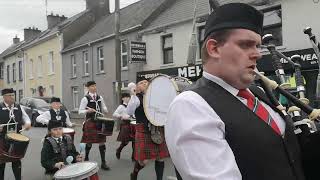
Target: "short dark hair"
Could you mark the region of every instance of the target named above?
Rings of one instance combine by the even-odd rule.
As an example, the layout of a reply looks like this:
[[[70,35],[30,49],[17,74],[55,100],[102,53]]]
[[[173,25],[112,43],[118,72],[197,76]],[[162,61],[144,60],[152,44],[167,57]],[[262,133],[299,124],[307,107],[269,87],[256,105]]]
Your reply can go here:
[[[213,32],[207,37],[203,43],[202,47],[201,48],[202,65],[206,64],[207,61],[209,57],[209,54],[208,54],[206,45],[208,40],[211,39],[212,39],[216,40],[219,45],[223,45],[227,40],[230,36],[233,31],[233,29],[229,29],[225,30],[222,30],[214,32]]]

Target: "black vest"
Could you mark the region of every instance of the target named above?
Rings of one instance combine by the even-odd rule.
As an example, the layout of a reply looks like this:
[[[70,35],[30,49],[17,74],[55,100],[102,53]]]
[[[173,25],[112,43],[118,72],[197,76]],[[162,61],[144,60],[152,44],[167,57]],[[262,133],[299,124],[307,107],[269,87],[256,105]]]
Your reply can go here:
[[[49,143],[50,144],[54,154],[53,157],[53,161],[56,162],[65,162],[66,164],[66,159],[70,151],[71,153],[73,146],[72,138],[68,135],[63,135],[62,140],[62,144],[64,147],[63,149],[66,151],[62,152],[61,153],[61,148],[57,141],[52,137],[50,136],[45,138]],[[46,173],[50,173],[54,174],[57,170],[57,169],[50,170],[46,169]]]
[[[143,94],[141,93],[139,93],[135,95],[139,98],[140,104],[138,107],[139,108],[136,108],[135,112],[136,122],[139,123],[143,123],[145,127],[145,129],[148,129],[148,124],[149,122],[145,114],[143,104]]]
[[[67,127],[66,122],[67,117],[65,111],[61,109],[59,111],[59,115],[57,115],[55,111],[52,109],[49,110],[51,116],[51,120],[58,120],[57,117],[58,116],[62,117],[61,118],[60,120],[63,124],[63,127]]]
[[[14,112],[13,112],[15,117],[15,121],[18,123],[17,128],[17,132],[22,129],[22,124],[23,126],[24,122],[22,119],[22,113],[20,105],[16,104],[14,104]],[[9,119],[9,111],[3,102],[0,105],[0,124],[4,124],[8,123]],[[7,127],[5,126],[0,134],[2,137],[6,134],[7,130]]]
[[[242,175],[242,180],[303,180],[305,179],[301,165],[301,157],[300,150],[296,136],[293,131],[292,121],[287,117],[283,117],[286,121],[285,135],[283,138],[279,135],[244,104],[227,91],[215,83],[206,79],[203,77],[196,82],[196,84],[188,89],[200,94],[215,111],[225,124],[225,138],[234,153],[237,164]],[[262,100],[254,91],[259,91],[258,87],[251,90],[256,96]],[[272,105],[271,107],[278,112]]]
[[[94,101],[93,98],[88,94],[84,97],[86,97],[88,102],[87,107],[93,108],[93,109],[97,110],[96,105],[97,102],[98,104],[98,105],[100,109],[101,112],[101,99],[99,95],[96,96],[96,99],[98,100]],[[94,112],[92,113],[87,113],[86,115],[86,119],[92,119],[92,121],[95,117],[95,113]]]

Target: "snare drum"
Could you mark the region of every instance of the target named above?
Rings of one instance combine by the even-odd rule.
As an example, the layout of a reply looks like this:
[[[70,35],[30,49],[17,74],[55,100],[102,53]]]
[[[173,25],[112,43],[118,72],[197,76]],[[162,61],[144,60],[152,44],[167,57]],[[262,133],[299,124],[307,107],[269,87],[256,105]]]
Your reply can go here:
[[[63,134],[66,134],[71,136],[72,140],[74,140],[74,136],[75,132],[74,129],[70,128],[63,128]]]
[[[169,109],[169,106],[175,97],[181,92],[188,86],[193,83],[186,78],[180,77],[172,77],[165,75],[161,74],[151,79],[143,99],[144,112],[149,122],[155,126],[164,126],[167,119],[167,113]]]
[[[29,138],[23,135],[16,133],[7,133],[5,137],[0,139],[0,163],[6,162],[10,162],[15,161],[21,159],[25,156],[26,151],[28,147],[29,141],[30,141]]]
[[[103,117],[96,117],[96,119],[100,124],[101,122],[101,127],[99,131],[98,130],[98,134],[100,134],[106,136],[112,136],[115,122],[114,121],[114,120],[109,118]]]
[[[97,173],[99,169],[98,166],[99,165],[95,162],[91,162],[87,161],[85,162],[81,162],[68,165],[58,171],[54,174],[54,179],[57,180],[99,180],[99,177]]]

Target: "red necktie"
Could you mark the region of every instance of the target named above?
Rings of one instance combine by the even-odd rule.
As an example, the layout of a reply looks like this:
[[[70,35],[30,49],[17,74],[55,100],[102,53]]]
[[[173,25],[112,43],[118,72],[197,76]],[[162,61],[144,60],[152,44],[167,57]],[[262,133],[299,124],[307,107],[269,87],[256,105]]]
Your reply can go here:
[[[249,109],[256,113],[259,118],[263,120],[269,125],[270,125],[275,132],[280,135],[281,133],[279,128],[269,113],[264,106],[260,103],[258,99],[253,96],[250,92],[245,89],[241,89],[243,90],[239,90],[239,92],[237,96],[247,99],[247,105]]]

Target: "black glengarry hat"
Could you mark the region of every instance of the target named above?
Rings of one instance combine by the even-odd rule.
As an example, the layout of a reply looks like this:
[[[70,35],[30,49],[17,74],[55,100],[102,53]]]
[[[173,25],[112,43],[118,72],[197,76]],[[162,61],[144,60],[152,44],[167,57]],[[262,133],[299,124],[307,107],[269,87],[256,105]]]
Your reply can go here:
[[[251,6],[243,3],[230,3],[221,6],[215,10],[215,11],[210,14],[206,22],[205,29],[205,39],[213,32],[219,31],[222,30],[239,28],[243,29],[247,29],[255,32],[258,34],[262,35],[263,29],[263,20],[264,16],[263,13]]]
[[[49,131],[54,128],[58,128],[63,127],[63,125],[61,121],[57,120],[49,120],[48,127],[48,131]]]
[[[52,103],[55,102],[61,102],[60,99],[61,98],[56,97],[52,97],[50,102]]]
[[[95,85],[97,83],[94,81],[89,81],[86,83],[86,87],[90,87],[91,85]]]
[[[5,88],[7,89],[2,89],[1,94],[3,95],[1,96],[8,94],[14,93],[16,92],[12,89],[14,88]]]

